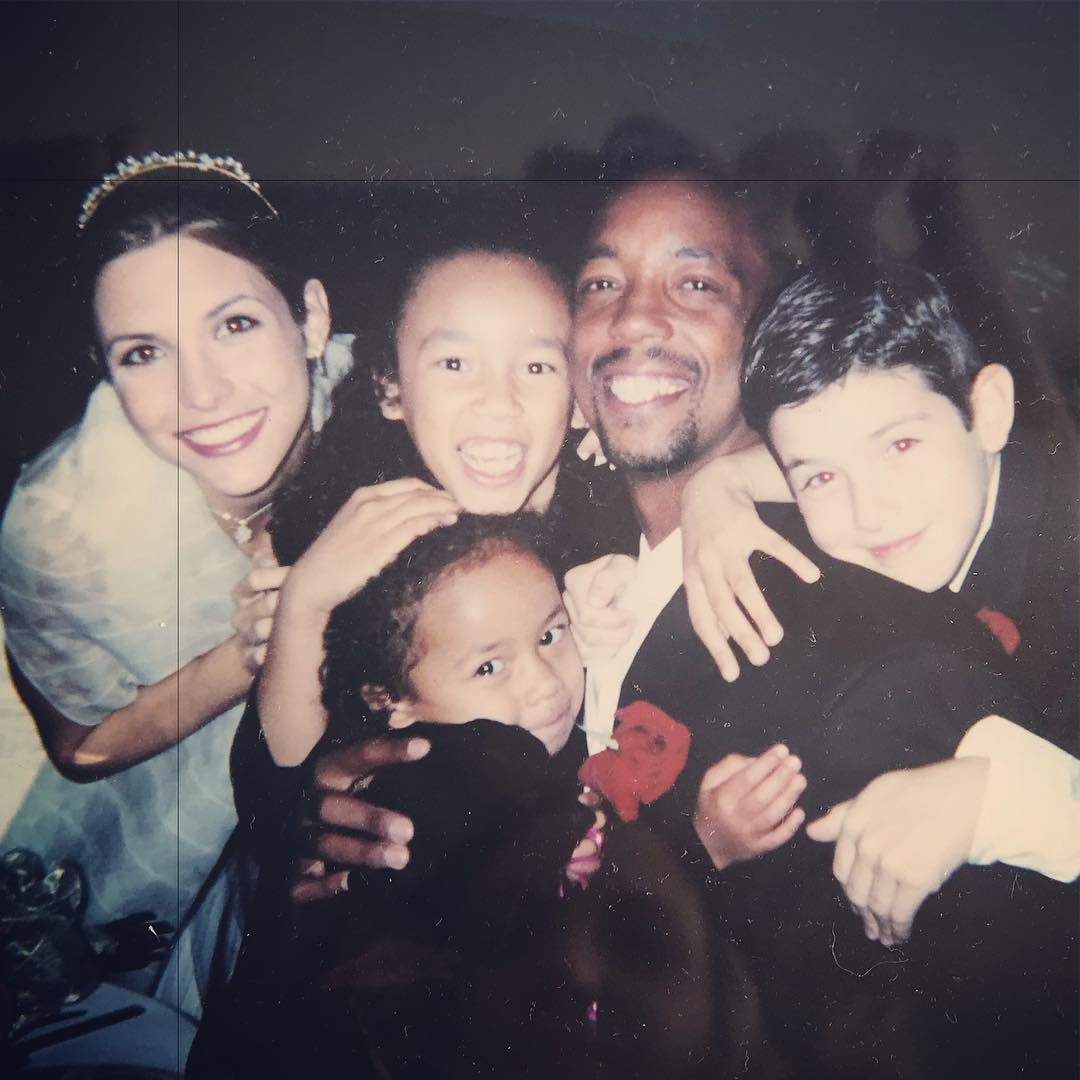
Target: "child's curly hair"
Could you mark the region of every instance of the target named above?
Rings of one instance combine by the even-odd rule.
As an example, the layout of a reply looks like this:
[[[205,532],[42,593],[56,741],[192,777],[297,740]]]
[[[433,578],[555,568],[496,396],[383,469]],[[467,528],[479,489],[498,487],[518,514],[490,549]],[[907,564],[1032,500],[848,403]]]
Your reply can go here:
[[[321,670],[323,704],[328,718],[329,738],[353,742],[358,736],[386,728],[386,714],[372,710],[365,702],[360,689],[366,684],[385,688],[391,700],[400,700],[410,692],[409,672],[419,659],[414,638],[421,605],[430,591],[452,574],[480,565],[500,553],[521,552],[551,569],[550,539],[542,518],[528,511],[509,515],[461,515],[456,523],[434,530],[416,540],[356,595],[338,606],[331,614],[324,637],[324,658]]]

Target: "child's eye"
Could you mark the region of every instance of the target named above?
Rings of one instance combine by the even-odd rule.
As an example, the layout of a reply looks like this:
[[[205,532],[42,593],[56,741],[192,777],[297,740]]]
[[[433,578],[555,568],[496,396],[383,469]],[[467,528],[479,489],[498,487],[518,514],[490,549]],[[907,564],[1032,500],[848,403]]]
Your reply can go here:
[[[554,364],[542,361],[530,361],[526,366],[527,373],[531,375],[539,375],[556,372],[558,370]]]
[[[802,490],[811,490],[818,489],[832,482],[835,478],[835,474],[827,471],[822,471],[810,477],[802,486]]]
[[[247,333],[261,325],[257,319],[241,314],[234,314],[223,320],[216,336],[220,339],[224,337]]]
[[[134,367],[147,365],[157,359],[163,353],[159,347],[146,343],[142,343],[134,346],[119,355],[116,361],[117,366],[124,367]]]
[[[476,677],[485,677],[495,675],[504,668],[504,662],[500,659],[492,659],[485,662],[478,667],[474,673]]]
[[[436,361],[436,367],[453,372],[460,372],[463,368],[463,362],[461,358],[455,357],[448,357]]]
[[[539,639],[539,644],[543,647],[550,646],[562,639],[566,631],[566,627],[563,623],[549,628]]]
[[[892,443],[890,449],[900,454],[906,453],[919,444],[920,440],[910,437],[906,437],[897,440]]]

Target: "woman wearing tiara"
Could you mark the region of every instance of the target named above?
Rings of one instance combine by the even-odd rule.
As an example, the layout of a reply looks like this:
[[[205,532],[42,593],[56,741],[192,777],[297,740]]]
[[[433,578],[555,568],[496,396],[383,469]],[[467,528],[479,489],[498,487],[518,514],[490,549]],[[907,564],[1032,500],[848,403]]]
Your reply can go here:
[[[347,340],[330,340],[330,314],[322,283],[292,270],[277,212],[237,161],[188,153],[129,160],[88,195],[78,224],[84,320],[104,375],[79,421],[22,471],[0,532],[0,592],[13,677],[30,707],[49,758],[1,845],[32,847],[49,860],[69,857],[82,865],[89,882],[88,923],[149,911],[183,929],[157,995],[197,1016],[231,892],[215,869],[235,821],[227,763],[235,726],[252,678],[252,650],[270,607],[260,588],[273,588],[282,572],[268,566],[267,528],[279,487],[292,476],[329,411],[330,392],[352,362]]]

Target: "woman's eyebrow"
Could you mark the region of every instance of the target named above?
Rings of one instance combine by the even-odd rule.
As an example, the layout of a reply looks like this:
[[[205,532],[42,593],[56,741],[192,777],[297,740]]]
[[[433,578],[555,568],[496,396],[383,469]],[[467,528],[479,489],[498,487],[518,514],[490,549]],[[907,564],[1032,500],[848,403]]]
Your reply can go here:
[[[265,306],[265,302],[258,297],[247,293],[239,293],[232,296],[228,299],[217,305],[203,316],[205,320],[211,320],[219,315],[232,305],[240,301],[255,302]]]
[[[126,332],[115,336],[107,340],[103,344],[103,349],[105,353],[109,353],[119,344],[123,342],[132,341],[147,342],[157,344],[162,344],[164,339],[155,334],[147,332]]]

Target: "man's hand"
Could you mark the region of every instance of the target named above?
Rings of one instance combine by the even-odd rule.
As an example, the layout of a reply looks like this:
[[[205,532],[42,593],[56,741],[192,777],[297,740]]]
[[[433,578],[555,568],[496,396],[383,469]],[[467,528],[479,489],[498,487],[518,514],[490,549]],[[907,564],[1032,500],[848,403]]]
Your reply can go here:
[[[784,745],[776,745],[755,759],[731,753],[706,772],[700,788],[694,822],[695,829],[717,870],[776,849],[792,838],[806,817],[804,811],[794,805],[807,785],[799,761]]]
[[[857,914],[862,917],[867,937],[888,946],[904,942],[910,934],[915,915],[926,897],[937,890],[958,867],[967,861],[985,789],[989,765],[987,758],[971,757],[950,760],[925,767],[885,774],[872,781],[855,799],[839,804],[805,828],[808,836],[815,841],[836,842],[833,871]]]
[[[413,822],[401,814],[369,804],[358,797],[380,768],[388,765],[418,761],[430,751],[430,743],[423,739],[383,739],[371,740],[321,756],[315,767],[315,804],[318,820],[315,824],[313,856],[299,861],[298,876],[291,890],[292,901],[301,903],[328,898],[348,888],[350,867],[402,869],[409,861],[408,845],[414,834]]]
[[[615,554],[572,568],[565,576],[564,602],[571,619],[572,632],[585,665],[610,660],[629,639],[635,623],[635,615],[620,608],[620,603],[635,577],[636,561],[628,556]]]
[[[682,517],[685,586],[692,625],[717,664],[723,678],[731,683],[739,676],[739,665],[730,642],[739,646],[753,665],[762,667],[770,658],[769,648],[779,643],[784,632],[757,584],[749,565],[750,556],[757,550],[780,561],[805,582],[812,583],[820,577],[820,571],[810,559],[762,522],[750,494],[724,486],[706,469],[691,479],[684,493]]]

